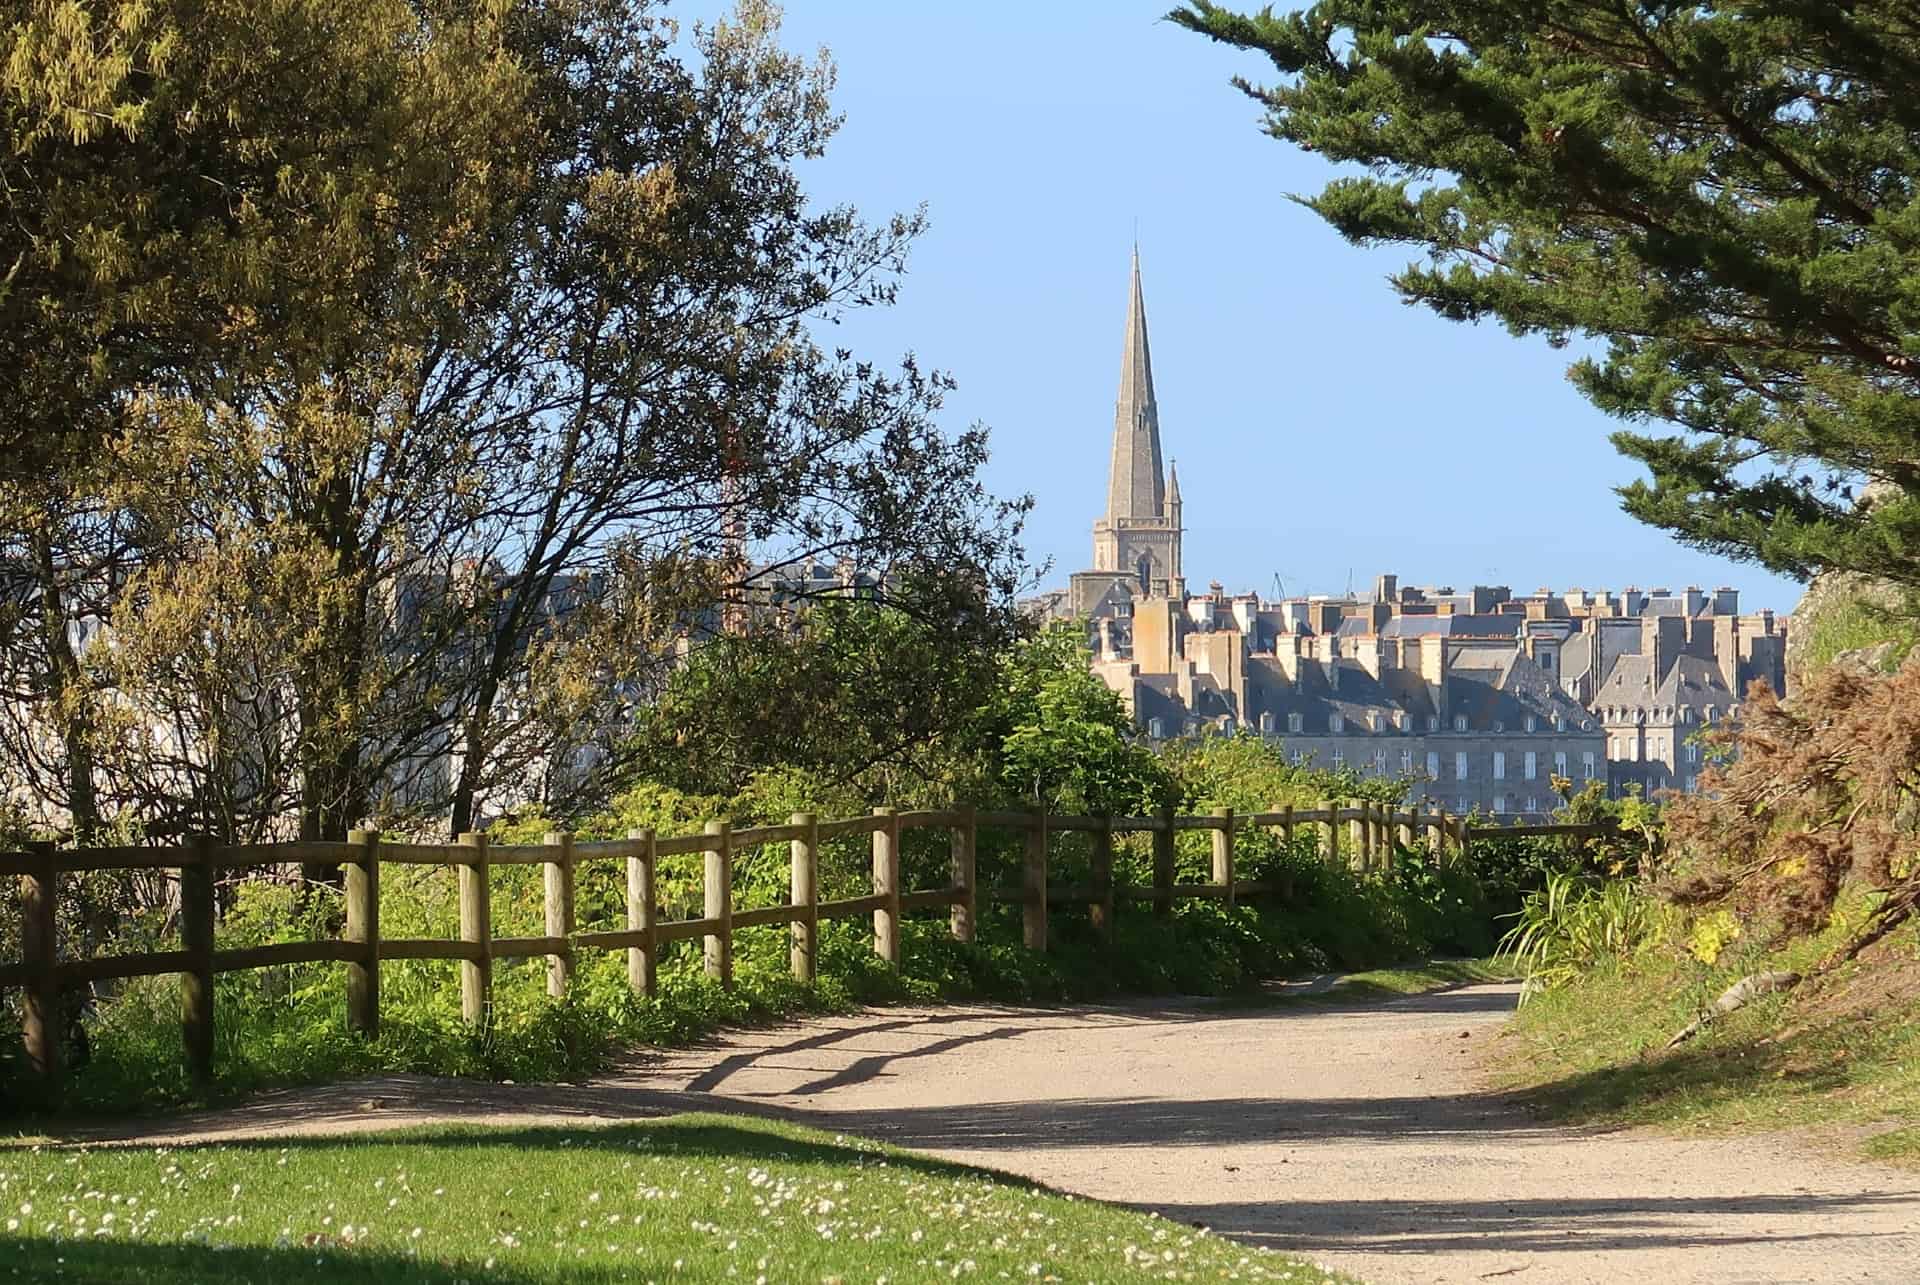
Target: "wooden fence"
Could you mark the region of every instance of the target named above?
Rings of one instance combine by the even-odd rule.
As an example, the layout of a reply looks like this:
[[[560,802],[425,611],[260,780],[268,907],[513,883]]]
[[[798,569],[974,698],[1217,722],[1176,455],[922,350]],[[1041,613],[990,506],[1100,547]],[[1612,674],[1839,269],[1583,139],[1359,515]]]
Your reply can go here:
[[[901,961],[901,919],[908,912],[948,907],[953,937],[972,941],[978,900],[1020,904],[1025,946],[1045,951],[1051,906],[1084,905],[1095,933],[1110,934],[1117,902],[1148,902],[1162,916],[1181,898],[1238,899],[1283,891],[1270,883],[1237,878],[1234,836],[1254,827],[1275,828],[1286,841],[1308,832],[1326,857],[1367,868],[1385,865],[1394,849],[1422,845],[1443,859],[1456,859],[1474,838],[1601,834],[1599,826],[1475,827],[1442,812],[1330,801],[1317,809],[1278,808],[1261,813],[1117,817],[875,808],[871,816],[827,821],[799,812],[785,825],[734,829],[725,821],[709,822],[703,834],[669,837],[638,829],[619,841],[582,842],[554,832],[540,845],[495,845],[479,832],[447,845],[386,842],[373,832],[356,831],[344,842],[59,849],[47,844],[0,856],[0,875],[19,876],[22,959],[0,965],[0,987],[23,987],[24,1040],[30,1068],[50,1086],[60,1079],[60,991],[71,984],[176,973],[182,977],[184,1042],[188,1064],[197,1081],[211,1078],[214,1041],[214,976],[221,972],[316,962],[346,964],[347,1022],[369,1036],[380,1027],[380,967],[384,960],[446,959],[459,962],[463,1017],[482,1024],[489,1011],[494,960],[546,956],[549,994],[564,997],[581,950],[625,950],[632,988],[653,995],[661,947],[678,941],[703,940],[706,974],[731,986],[734,931],[752,926],[791,925],[790,964],[796,980],[814,981],[819,920],[872,915],[874,952],[896,967]],[[178,870],[180,950],[61,960],[56,939],[57,877],[65,872]],[[339,939],[215,949],[215,873],[294,862],[342,866],[346,921]],[[456,867],[460,934],[457,939],[394,939],[381,935],[381,868],[400,864]],[[544,866],[545,934],[528,937],[492,936],[489,870],[510,865]],[[791,902],[780,906],[733,908],[732,858],[743,850],[781,842],[790,846]],[[582,864],[606,861],[626,864],[626,928],[577,932],[574,920],[575,873]],[[872,894],[824,903],[818,896],[819,845],[832,838],[871,834]],[[704,853],[704,910],[701,918],[662,921],[654,887],[659,857]],[[951,880],[945,888],[906,890],[901,879],[901,833],[915,829],[946,829],[951,835]],[[1025,834],[1021,887],[977,889],[974,857],[981,828]],[[1090,883],[1049,885],[1049,836],[1065,831],[1091,835]],[[1152,884],[1117,886],[1113,876],[1114,835],[1152,835]],[[1175,834],[1188,830],[1211,832],[1211,880],[1200,883],[1175,882]]]

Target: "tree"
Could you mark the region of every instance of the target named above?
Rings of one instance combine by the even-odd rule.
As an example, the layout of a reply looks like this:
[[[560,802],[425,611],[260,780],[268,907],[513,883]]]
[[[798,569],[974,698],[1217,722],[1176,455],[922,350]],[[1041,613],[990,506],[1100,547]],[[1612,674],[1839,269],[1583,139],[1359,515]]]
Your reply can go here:
[[[1009,610],[927,617],[878,600],[836,595],[759,609],[745,627],[703,640],[668,680],[663,694],[641,711],[635,734],[617,763],[626,772],[691,792],[732,796],[768,769],[797,769],[828,788],[846,788],[876,803],[905,806],[916,800],[935,806],[974,796],[983,773],[980,739],[974,734],[984,711],[1002,697],[1002,665],[1025,622]],[[920,595],[910,591],[900,596],[910,606]]]
[[[1920,220],[1912,176],[1920,170],[1920,16],[1897,0],[1747,0],[1680,4],[1642,0],[1329,0],[1297,12],[1241,14],[1207,0],[1193,0],[1169,16],[1177,25],[1267,57],[1283,79],[1272,85],[1236,82],[1263,106],[1271,135],[1370,172],[1337,178],[1306,203],[1353,243],[1418,246],[1428,257],[1392,277],[1402,297],[1454,320],[1499,319],[1515,334],[1603,340],[1604,354],[1575,363],[1570,378],[1597,407],[1638,425],[1664,421],[1679,432],[1619,431],[1613,442],[1651,474],[1621,491],[1626,511],[1696,546],[1802,577],[1836,568],[1920,587]]]
[[[794,170],[832,136],[831,69],[781,52],[774,12],[758,2],[684,40],[653,4],[605,0],[487,6],[397,0],[227,0],[288,24],[287,46],[319,45],[321,112],[286,111],[270,186],[312,222],[249,226],[255,276],[237,320],[247,339],[172,382],[128,373],[113,405],[132,431],[110,437],[101,496],[135,540],[110,596],[112,647],[89,649],[99,688],[114,693],[100,757],[121,765],[122,799],[181,827],[229,824],[215,804],[241,799],[248,825],[295,812],[305,838],[335,838],[365,817],[450,816],[453,830],[570,775],[561,768],[612,738],[717,601],[752,595],[752,554],[841,557],[928,591],[924,610],[990,612],[1017,578],[1019,505],[996,502],[979,485],[985,432],[942,433],[932,420],[947,383],[909,363],[893,373],[815,343],[813,328],[842,310],[888,302],[919,219],[866,224],[852,210],[813,208]],[[245,63],[255,37],[244,24],[197,32],[216,48],[168,67],[179,76]]]
[[[1090,811],[1129,815],[1171,803],[1175,794],[1168,770],[1140,740],[1124,702],[1089,667],[1089,654],[1078,628],[1059,623],[1003,658],[996,697],[982,712],[977,735],[1002,788],[1026,805],[1062,813]]]
[[[80,653],[119,607],[133,574],[174,561],[180,540],[167,521],[140,520],[139,505],[197,479],[169,443],[145,452],[142,435],[163,435],[150,410],[165,399],[257,408],[265,369],[300,370],[318,337],[357,328],[384,300],[374,282],[461,188],[448,177],[485,172],[480,149],[515,140],[521,89],[511,60],[482,57],[488,23],[381,0],[156,0],[88,5],[65,0],[23,0],[0,28],[0,213],[0,564],[12,589],[0,618],[11,782],[69,814],[83,838],[101,825],[102,749],[127,757],[184,805],[150,821],[235,833],[219,819],[199,735],[216,710],[156,738],[105,746],[115,709]],[[462,245],[443,236],[432,244],[452,281]],[[409,21],[419,38],[393,37]]]

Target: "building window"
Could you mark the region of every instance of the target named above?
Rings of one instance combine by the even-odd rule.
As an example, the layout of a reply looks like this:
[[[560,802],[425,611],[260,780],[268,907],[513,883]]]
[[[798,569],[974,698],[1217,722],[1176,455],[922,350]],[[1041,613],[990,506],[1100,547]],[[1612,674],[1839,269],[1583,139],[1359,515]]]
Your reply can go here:
[[[1303,717],[1299,712],[1288,713],[1288,732],[1299,735],[1303,727]]]
[[[1531,781],[1537,779],[1536,755],[1534,751],[1525,751],[1523,765],[1524,778]]]
[[[1430,732],[1437,732],[1439,725],[1439,717],[1436,715],[1429,715],[1427,719],[1427,730]]]
[[[1401,754],[1401,774],[1406,775],[1411,775],[1413,768],[1413,751],[1409,749],[1402,749]]]
[[[1525,800],[1524,811],[1529,814],[1533,814],[1538,811],[1537,804],[1537,800],[1535,796],[1528,796]]]
[[[1344,729],[1344,719],[1341,714],[1335,713],[1329,716],[1329,731],[1334,734],[1342,733]]]
[[[1524,731],[1529,734],[1536,732],[1537,722],[1535,716],[1530,714],[1524,717]]]
[[[1492,810],[1496,815],[1506,813],[1506,797],[1503,795],[1495,795],[1492,801]]]
[[[1564,751],[1556,751],[1555,755],[1554,770],[1555,774],[1563,778],[1568,778],[1568,754]]]
[[[1274,720],[1271,712],[1262,712],[1259,718],[1259,724],[1260,730],[1263,735],[1272,733],[1274,729]]]
[[[1554,719],[1554,730],[1558,733],[1563,733],[1566,729],[1566,722],[1563,715],[1556,715]]]
[[[1467,798],[1463,797],[1457,801],[1458,814],[1464,816],[1470,814],[1473,808],[1472,801]]]
[[[1426,772],[1428,777],[1436,782],[1440,779],[1440,753],[1429,751],[1426,756]]]
[[[1468,730],[1468,721],[1465,715],[1455,715],[1453,722],[1454,730],[1458,732],[1463,732]]]
[[[1466,752],[1456,752],[1455,759],[1455,774],[1456,780],[1468,780],[1468,756]]]
[[[1698,743],[1689,743],[1687,747],[1687,762],[1695,764],[1701,762],[1701,749]]]
[[[1504,780],[1506,775],[1506,756],[1504,752],[1494,751],[1492,758],[1492,779],[1497,780]]]
[[[1332,766],[1337,770],[1345,767],[1345,762],[1343,750],[1335,748],[1332,753]]]
[[[1387,756],[1385,750],[1376,750],[1373,755],[1373,766],[1375,774],[1385,776],[1387,769]]]
[[[1156,717],[1149,720],[1149,737],[1155,740],[1165,739],[1165,727],[1163,719]]]
[[[1595,753],[1587,750],[1583,755],[1583,779],[1589,781],[1596,778],[1596,770]]]

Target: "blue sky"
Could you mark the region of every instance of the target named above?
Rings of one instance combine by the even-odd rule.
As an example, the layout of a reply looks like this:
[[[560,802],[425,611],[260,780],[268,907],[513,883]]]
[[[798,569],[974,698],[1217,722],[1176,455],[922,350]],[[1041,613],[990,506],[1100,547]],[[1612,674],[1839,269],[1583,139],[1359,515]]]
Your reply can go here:
[[[1336,592],[1390,570],[1411,584],[1620,587],[1740,586],[1745,607],[1792,608],[1800,586],[1756,568],[1694,552],[1622,515],[1612,489],[1638,472],[1607,443],[1614,423],[1587,405],[1563,378],[1569,355],[1489,326],[1467,327],[1403,305],[1384,280],[1408,255],[1354,249],[1287,196],[1319,190],[1333,167],[1261,134],[1256,106],[1227,83],[1235,72],[1260,78],[1266,64],[1161,22],[1171,0],[940,0],[790,0],[783,43],[801,51],[827,46],[837,64],[844,129],[827,157],[806,169],[819,202],[851,202],[873,218],[927,203],[931,220],[894,308],[853,318],[832,338],[877,361],[909,351],[960,381],[945,410],[953,427],[980,420],[993,430],[992,487],[1037,498],[1026,545],[1053,585],[1090,562],[1090,524],[1102,508],[1124,320],[1129,249],[1138,228],[1164,448],[1178,462],[1186,514],[1185,569],[1194,588],[1216,579],[1234,591]],[[682,19],[724,12],[717,0],[674,5]]]

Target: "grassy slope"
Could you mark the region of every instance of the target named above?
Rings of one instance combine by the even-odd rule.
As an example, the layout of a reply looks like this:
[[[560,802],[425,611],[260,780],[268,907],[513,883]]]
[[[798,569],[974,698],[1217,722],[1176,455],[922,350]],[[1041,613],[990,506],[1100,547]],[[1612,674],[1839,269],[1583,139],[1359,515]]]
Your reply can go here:
[[[1054,1194],[1021,1181],[812,1131],[728,1117],[690,1115],[602,1129],[449,1129],[200,1148],[0,1151],[0,1260],[25,1279],[182,1285],[210,1280],[280,1285],[322,1281],[519,1283],[645,1281],[911,1281],[944,1278],[1128,1281],[1166,1278],[1330,1282],[1339,1279],[1292,1259],[1120,1209]]]
[[[1512,972],[1495,958],[1436,960],[1346,974],[1325,991],[1305,992],[1297,990],[1271,990],[1231,995],[1218,1001],[1218,1008],[1259,1008],[1295,1004],[1345,1005],[1357,1002],[1380,1001],[1474,984],[1515,980]]]
[[[1686,1130],[1832,1128],[1863,1132],[1865,1154],[1920,1166],[1920,934],[1909,929],[1819,984],[1760,999],[1713,1024],[1698,1038],[1670,1052],[1663,1045],[1742,975],[1773,968],[1804,970],[1826,950],[1828,940],[1810,941],[1772,956],[1749,950],[1710,969],[1672,951],[1589,977],[1577,985],[1531,998],[1500,1038],[1496,1057],[1499,1076],[1510,1086],[1529,1090],[1554,1116],[1577,1121],[1646,1124]]]

